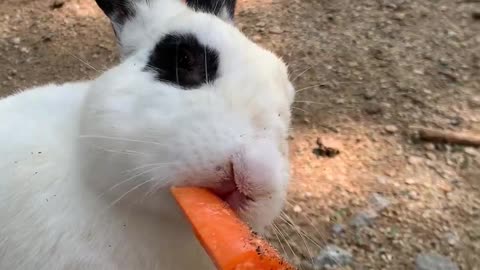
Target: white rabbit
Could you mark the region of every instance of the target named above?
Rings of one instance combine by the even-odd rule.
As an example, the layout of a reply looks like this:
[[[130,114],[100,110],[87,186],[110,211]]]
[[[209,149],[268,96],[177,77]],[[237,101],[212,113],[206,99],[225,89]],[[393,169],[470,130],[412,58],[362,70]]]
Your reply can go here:
[[[260,232],[280,213],[285,199],[289,175],[288,150],[286,138],[290,123],[290,107],[295,94],[285,64],[272,53],[254,44],[233,26],[232,19],[235,1],[187,1],[196,11],[180,0],[97,0],[98,4],[112,21],[123,56],[122,62],[94,80],[33,88],[0,100],[0,269],[45,270],[66,269],[211,269],[213,265],[197,242],[188,224],[169,193],[169,186],[198,186],[210,188],[230,204],[251,227]]]

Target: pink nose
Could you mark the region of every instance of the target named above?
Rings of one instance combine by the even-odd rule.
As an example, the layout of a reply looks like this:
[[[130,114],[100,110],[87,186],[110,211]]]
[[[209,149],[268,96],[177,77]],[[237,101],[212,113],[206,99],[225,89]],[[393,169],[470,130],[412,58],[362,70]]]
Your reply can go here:
[[[250,202],[257,200],[259,196],[268,196],[283,189],[283,184],[280,179],[280,174],[282,162],[281,155],[275,144],[267,140],[258,140],[246,145],[231,157],[229,164],[229,181],[222,182],[222,185],[215,189],[215,193],[217,194],[235,209],[240,208]]]

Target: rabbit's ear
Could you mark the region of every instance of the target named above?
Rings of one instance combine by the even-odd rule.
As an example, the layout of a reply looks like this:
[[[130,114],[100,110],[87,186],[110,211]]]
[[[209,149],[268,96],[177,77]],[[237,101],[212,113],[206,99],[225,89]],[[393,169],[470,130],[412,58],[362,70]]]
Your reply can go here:
[[[214,14],[225,21],[229,22],[233,22],[235,11],[236,4],[236,0],[186,0],[187,4],[193,9],[202,11]]]
[[[97,4],[110,19],[111,22],[114,27],[115,31],[119,31],[125,22],[127,20],[135,15],[135,6],[134,4],[135,0],[96,0]]]

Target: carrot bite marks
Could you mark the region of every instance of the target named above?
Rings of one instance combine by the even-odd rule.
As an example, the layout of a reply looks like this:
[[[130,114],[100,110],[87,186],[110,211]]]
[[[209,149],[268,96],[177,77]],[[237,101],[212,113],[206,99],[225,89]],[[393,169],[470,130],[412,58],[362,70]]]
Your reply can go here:
[[[242,222],[227,204],[207,189],[199,188],[172,188],[172,193],[182,210],[193,227],[194,233],[213,261],[219,270],[293,270],[294,268],[285,261],[274,248],[250,230],[248,226]]]

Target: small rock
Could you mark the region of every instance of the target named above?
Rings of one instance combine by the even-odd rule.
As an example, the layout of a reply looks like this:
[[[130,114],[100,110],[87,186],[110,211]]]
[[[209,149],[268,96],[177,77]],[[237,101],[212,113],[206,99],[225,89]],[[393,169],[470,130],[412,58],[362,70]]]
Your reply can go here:
[[[459,270],[459,267],[447,257],[440,255],[434,252],[427,252],[429,253],[424,253],[418,254],[415,260],[415,269],[418,270]]]
[[[376,95],[377,94],[376,91],[372,90],[367,90],[364,94],[364,98],[368,100],[369,100],[373,99]]]
[[[368,209],[370,210],[365,210],[355,215],[350,222],[350,225],[358,229],[359,228],[369,226],[373,224],[374,223],[374,219],[378,217],[378,215],[374,210]]]
[[[52,41],[53,37],[53,34],[49,33],[42,36],[42,41],[44,42],[48,42]]]
[[[314,260],[315,266],[317,267],[324,268],[338,266],[346,266],[352,264],[353,257],[350,252],[339,247],[334,245],[327,245]]]
[[[420,75],[424,75],[424,70],[420,69],[414,69],[414,74]]]
[[[270,33],[275,34],[279,34],[283,33],[283,31],[280,27],[276,26],[273,27],[269,29]]]
[[[470,99],[469,98],[469,103],[470,107],[475,108],[480,108],[480,96],[475,96]]]
[[[423,162],[423,158],[415,156],[409,156],[408,159],[408,163],[412,165],[419,165]]]
[[[390,182],[390,179],[388,177],[384,176],[378,176],[377,178],[376,176],[376,181],[381,184],[386,184]]]
[[[254,35],[252,38],[253,41],[257,42],[261,40],[262,38],[262,36],[260,35]]]
[[[377,211],[381,211],[388,207],[391,203],[390,200],[378,193],[375,193],[371,195],[369,201],[373,208],[374,209]]]
[[[353,61],[351,61],[347,63],[349,67],[353,67],[351,68],[356,67],[358,66],[358,63]]]
[[[385,173],[387,176],[394,177],[397,175],[397,171],[395,169],[391,169],[385,172]]]
[[[338,235],[343,233],[344,231],[345,233],[345,226],[342,224],[334,224],[332,227],[332,231],[334,235]]]
[[[20,50],[22,53],[28,54],[30,51],[29,49],[25,47],[21,47]]]
[[[462,124],[464,121],[464,119],[460,117],[456,116],[458,117],[455,117],[451,119],[450,118],[449,124],[450,122],[450,125],[454,126],[458,126]]]
[[[406,13],[396,13],[393,17],[394,19],[400,21],[404,19],[406,15],[404,14]]]
[[[15,76],[17,74],[17,70],[13,69],[11,69],[10,71],[9,69],[8,75],[13,76]]]
[[[426,155],[427,158],[433,161],[434,160],[436,160],[436,156],[435,154],[431,152],[427,152]]]
[[[444,237],[445,239],[450,246],[457,246],[460,240],[458,235],[457,234],[452,232],[449,232],[444,235]]]
[[[371,115],[378,114],[382,113],[383,109],[382,108],[378,103],[371,102],[366,105],[365,110],[366,113]]]
[[[465,153],[471,156],[476,156],[478,153],[476,149],[472,147],[465,147],[464,150]]]
[[[295,205],[293,209],[293,210],[295,213],[299,213],[302,212],[302,208],[298,205]]]
[[[387,131],[387,132],[392,134],[397,132],[398,130],[398,128],[394,125],[389,125],[385,126],[385,131]]]
[[[22,40],[18,37],[14,37],[16,38],[12,38],[11,42],[14,44],[19,44],[21,41]]]
[[[345,99],[341,98],[338,99],[337,100],[336,98],[335,103],[340,105],[345,103]]]
[[[405,181],[406,184],[408,185],[412,185],[416,184],[416,181],[415,180],[411,178],[407,178]]]
[[[435,145],[432,143],[426,143],[424,146],[425,149],[431,151],[435,150]]]
[[[265,27],[266,25],[266,23],[261,21],[261,22],[256,23],[256,26],[259,27]]]
[[[425,163],[428,167],[433,168],[435,168],[437,166],[435,162],[432,160],[426,160]]]
[[[408,194],[408,198],[412,200],[417,200],[419,196],[419,194],[415,191],[409,191]]]

